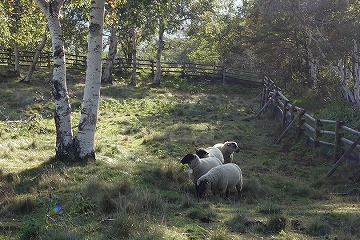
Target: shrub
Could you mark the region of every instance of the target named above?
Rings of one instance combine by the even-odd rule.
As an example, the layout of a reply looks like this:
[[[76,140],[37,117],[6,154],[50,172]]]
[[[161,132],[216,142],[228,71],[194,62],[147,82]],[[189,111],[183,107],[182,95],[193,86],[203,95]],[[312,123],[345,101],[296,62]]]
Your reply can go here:
[[[287,222],[287,218],[284,216],[273,216],[268,219],[267,224],[266,226],[268,231],[272,233],[278,233],[285,229]]]

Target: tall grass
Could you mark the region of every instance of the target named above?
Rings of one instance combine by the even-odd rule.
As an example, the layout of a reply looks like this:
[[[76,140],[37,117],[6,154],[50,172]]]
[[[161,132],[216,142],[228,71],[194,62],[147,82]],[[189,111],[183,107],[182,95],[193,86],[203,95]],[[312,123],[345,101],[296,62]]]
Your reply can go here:
[[[50,74],[37,71],[32,85],[22,85],[11,79],[1,83],[0,98],[2,102],[0,124],[0,239],[215,239],[316,239],[333,238],[360,239],[359,228],[358,194],[348,195],[335,194],[358,188],[357,182],[349,182],[344,168],[340,168],[332,178],[325,178],[325,174],[332,164],[315,151],[287,136],[281,145],[272,144],[277,135],[277,124],[267,112],[256,119],[252,118],[257,112],[258,104],[254,99],[261,90],[239,85],[208,82],[191,82],[172,76],[164,77],[161,88],[150,88],[152,78],[143,74],[138,87],[128,87],[121,77],[112,85],[102,87],[96,136],[96,161],[84,164],[65,164],[53,161],[55,137],[50,90],[46,84]],[[182,157],[200,147],[205,147],[227,140],[233,140],[239,143],[241,151],[234,155],[234,160],[243,170],[244,185],[241,198],[231,193],[227,200],[210,194],[200,201],[195,197],[195,188],[188,176],[188,167],[179,163]],[[81,74],[70,71],[72,78],[69,82],[74,124],[78,119],[83,84]]]

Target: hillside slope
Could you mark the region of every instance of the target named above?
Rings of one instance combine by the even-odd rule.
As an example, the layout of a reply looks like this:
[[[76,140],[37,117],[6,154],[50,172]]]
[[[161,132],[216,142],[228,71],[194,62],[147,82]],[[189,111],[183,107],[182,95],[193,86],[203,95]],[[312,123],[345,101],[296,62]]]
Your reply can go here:
[[[110,86],[103,86],[96,137],[96,161],[85,164],[67,164],[53,161],[55,137],[48,72],[37,72],[31,85],[18,84],[15,79],[2,79],[0,91],[2,117],[0,123],[0,239],[336,239],[359,239],[360,217],[359,199],[357,194],[340,194],[359,187],[348,179],[346,169],[343,165],[330,179],[324,176],[333,163],[322,156],[320,149],[308,149],[301,140],[296,142],[290,133],[279,146],[273,143],[278,133],[278,125],[267,111],[255,120],[259,105],[256,97],[262,90],[234,84],[221,84],[208,81],[190,82],[171,76],[164,77],[161,88],[150,88],[149,76],[142,76],[139,87],[129,87],[120,79]],[[233,159],[243,169],[244,189],[240,199],[233,190],[228,199],[222,199],[209,193],[200,201],[195,197],[194,188],[188,177],[188,167],[180,164],[180,159],[188,153],[194,153],[196,148],[209,146],[228,140],[237,141],[241,150]],[[83,85],[81,73],[69,72],[68,81],[72,104],[74,126],[77,122]]]

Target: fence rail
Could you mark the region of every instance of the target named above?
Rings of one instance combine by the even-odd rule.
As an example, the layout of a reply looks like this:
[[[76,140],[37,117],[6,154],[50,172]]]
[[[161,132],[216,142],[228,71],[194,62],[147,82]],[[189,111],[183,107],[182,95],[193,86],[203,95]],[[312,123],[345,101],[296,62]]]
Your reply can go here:
[[[267,109],[272,109],[273,114],[280,122],[280,127],[283,132],[277,140],[276,142],[280,143],[292,126],[296,125],[298,137],[301,135],[305,135],[307,139],[307,144],[315,148],[323,145],[332,148],[334,162],[335,162],[334,166],[328,171],[327,176],[331,176],[339,165],[344,161],[350,157],[354,159],[360,163],[360,158],[357,152],[360,148],[360,131],[346,126],[344,122],[335,120],[317,119],[307,113],[304,109],[291,104],[288,98],[284,96],[281,91],[271,79],[265,76],[263,79],[263,87],[260,104],[260,110],[257,115],[257,116]]]
[[[262,75],[258,73],[244,71],[236,69],[227,69],[220,65],[212,64],[206,64],[185,62],[181,63],[173,62],[161,62],[162,73],[166,74],[168,73],[177,74],[190,79],[195,79],[203,77],[213,79],[230,82],[237,82],[257,86],[261,86]],[[74,69],[86,69],[86,56],[84,55],[66,53],[66,62],[67,68]],[[151,74],[155,74],[156,62],[152,59],[147,60],[143,59],[137,59],[137,70],[150,72]],[[14,65],[15,59],[12,49],[0,49],[0,65]],[[123,58],[115,58],[114,71],[117,72],[125,72],[132,68],[132,60]],[[42,52],[38,61],[37,67],[41,67],[52,68],[52,52]],[[19,51],[19,61],[21,66],[30,66],[35,52],[25,51]],[[101,60],[105,63],[105,59]]]

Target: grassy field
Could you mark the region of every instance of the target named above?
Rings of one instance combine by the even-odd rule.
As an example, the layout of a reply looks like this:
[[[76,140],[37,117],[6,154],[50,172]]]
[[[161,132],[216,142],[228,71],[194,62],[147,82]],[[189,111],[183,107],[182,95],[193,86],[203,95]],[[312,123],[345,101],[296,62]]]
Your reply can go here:
[[[323,157],[322,150],[307,148],[302,140],[295,141],[292,132],[278,145],[273,143],[279,133],[278,125],[267,112],[257,118],[253,118],[259,109],[257,97],[261,90],[238,85],[225,85],[209,82],[190,82],[174,77],[166,76],[160,88],[150,88],[151,78],[142,74],[139,87],[128,87],[122,79],[117,79],[114,85],[102,87],[96,141],[96,161],[85,164],[66,164],[53,161],[55,141],[55,133],[52,111],[53,107],[48,72],[37,71],[30,85],[18,83],[18,79],[9,78],[4,74],[0,75],[0,239],[196,239],[226,240],[231,239],[360,239],[360,219],[359,194],[346,194],[350,189],[359,188],[359,184],[349,181],[346,166],[341,166],[330,179],[325,176],[334,161]],[[188,167],[180,164],[182,157],[200,147],[206,147],[227,140],[237,141],[241,151],[235,155],[234,160],[243,170],[244,186],[241,198],[233,191],[227,200],[208,193],[200,202],[195,196],[194,188],[188,177]],[[73,112],[73,125],[77,124],[82,94],[84,74],[68,71],[68,84]]]

